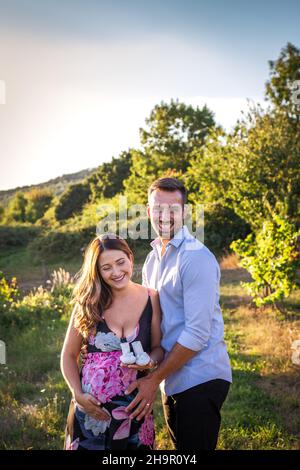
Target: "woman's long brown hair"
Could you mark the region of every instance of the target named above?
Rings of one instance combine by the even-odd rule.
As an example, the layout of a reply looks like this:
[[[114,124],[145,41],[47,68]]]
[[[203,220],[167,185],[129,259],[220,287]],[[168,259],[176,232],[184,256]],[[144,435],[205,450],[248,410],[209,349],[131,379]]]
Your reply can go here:
[[[85,252],[83,265],[75,277],[76,283],[73,292],[72,303],[75,303],[74,327],[79,331],[85,340],[94,330],[99,321],[103,321],[101,317],[104,310],[110,306],[113,300],[111,288],[103,279],[100,273],[98,263],[99,257],[104,250],[120,250],[124,252],[133,263],[133,254],[125,240],[114,234],[106,234],[95,238],[89,244]]]

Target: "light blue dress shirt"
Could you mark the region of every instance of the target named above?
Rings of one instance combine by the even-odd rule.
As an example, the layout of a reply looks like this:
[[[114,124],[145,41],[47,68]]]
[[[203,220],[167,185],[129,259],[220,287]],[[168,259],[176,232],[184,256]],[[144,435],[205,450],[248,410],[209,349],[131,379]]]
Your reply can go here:
[[[232,377],[230,363],[224,339],[224,325],[219,300],[220,269],[217,260],[207,247],[191,235],[184,225],[167,244],[164,256],[160,256],[161,244],[159,237],[151,243],[153,249],[148,255],[143,267],[143,285],[158,290],[162,312],[162,346],[165,350],[167,355],[172,349],[176,342],[187,348],[198,353],[180,369],[168,377],[161,384],[161,389],[167,396],[172,395],[213,379],[222,379],[232,382]]]

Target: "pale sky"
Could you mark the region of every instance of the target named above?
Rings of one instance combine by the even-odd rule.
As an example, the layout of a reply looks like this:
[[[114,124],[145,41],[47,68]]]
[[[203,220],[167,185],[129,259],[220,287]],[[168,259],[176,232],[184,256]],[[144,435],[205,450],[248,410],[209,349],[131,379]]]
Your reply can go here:
[[[177,98],[187,103],[202,106],[206,103],[215,114],[216,121],[229,130],[240,116],[240,111],[246,108],[246,98],[262,102],[265,82],[268,77],[268,60],[277,58],[281,49],[289,41],[300,47],[299,27],[300,3],[296,1],[247,1],[155,0],[113,0],[109,1],[95,0],[0,0],[0,84],[5,82],[5,104],[1,104],[1,85],[0,90],[0,189],[8,189],[24,185],[38,183],[64,174],[95,167],[126,149],[139,146],[139,129],[155,104]]]

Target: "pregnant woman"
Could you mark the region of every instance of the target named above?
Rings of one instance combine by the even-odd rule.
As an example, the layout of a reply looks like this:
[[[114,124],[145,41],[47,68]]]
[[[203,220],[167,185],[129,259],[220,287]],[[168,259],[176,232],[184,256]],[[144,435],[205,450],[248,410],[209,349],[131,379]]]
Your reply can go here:
[[[132,419],[125,409],[135,397],[136,392],[130,395],[124,393],[130,383],[141,377],[163,360],[164,352],[160,345],[161,335],[160,325],[161,314],[158,296],[156,290],[148,289],[132,281],[133,265],[133,254],[126,241],[113,234],[97,237],[91,241],[86,251],[83,265],[79,273],[73,296],[74,307],[61,354],[61,367],[63,375],[72,393],[72,397],[66,426],[65,449],[76,450],[153,449],[154,443],[153,403],[146,403],[146,413],[140,420]],[[83,345],[87,345],[87,358],[80,372],[78,365],[80,351]]]

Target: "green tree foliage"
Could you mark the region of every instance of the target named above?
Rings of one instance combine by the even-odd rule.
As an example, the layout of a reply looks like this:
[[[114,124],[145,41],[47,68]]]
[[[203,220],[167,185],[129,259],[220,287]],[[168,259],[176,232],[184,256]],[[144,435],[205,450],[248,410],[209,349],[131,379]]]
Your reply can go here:
[[[144,150],[149,154],[158,154],[176,158],[177,170],[185,171],[189,164],[189,153],[196,148],[200,148],[204,145],[208,131],[211,128],[215,125],[213,114],[206,105],[202,108],[187,105],[178,101],[171,100],[169,104],[162,102],[154,107],[146,121],[146,129],[140,129],[140,137]]]
[[[132,152],[132,164],[129,178],[124,183],[126,196],[128,197],[128,202],[131,204],[137,203],[144,204],[147,202],[147,192],[148,188],[153,181],[161,175],[168,176],[179,177],[183,175],[180,171],[176,171],[173,165],[171,165],[169,156],[164,156],[157,154],[148,155],[142,151],[136,150]]]
[[[83,208],[84,204],[88,202],[91,195],[91,191],[90,186],[88,182],[72,184],[61,196],[55,208],[55,216],[56,220],[61,221],[65,220],[80,212]]]
[[[0,310],[4,309],[9,308],[10,304],[14,301],[19,294],[19,293],[15,276],[9,283],[6,279],[3,273],[3,272],[0,271]]]
[[[257,306],[278,302],[289,295],[292,289],[296,288],[296,274],[299,267],[299,250],[297,244],[297,240],[300,234],[286,219],[274,214],[273,219],[264,222],[262,229],[255,234],[251,234],[244,240],[238,240],[232,243],[232,248],[241,258],[241,266],[248,270],[254,281],[244,284]]]
[[[293,116],[297,119],[299,119],[299,111],[297,108],[297,104],[293,102],[292,95],[294,91],[293,82],[300,79],[300,50],[290,43],[288,43],[282,50],[279,57],[276,61],[269,61],[270,71],[270,78],[266,85],[266,97],[274,106],[276,108]]]
[[[235,213],[232,209],[216,204],[205,209],[204,220],[204,242],[216,255],[220,255],[230,251],[230,246],[232,242],[238,238],[245,238],[250,232],[250,226],[245,221],[235,214]]]
[[[243,241],[239,240],[230,246],[241,256],[241,264],[252,274],[253,282],[247,286],[257,305],[276,302],[288,294],[295,285],[295,273],[297,262],[295,258],[295,240],[300,224],[300,129],[299,112],[293,102],[290,85],[295,79],[299,79],[300,67],[300,51],[289,43],[282,51],[278,60],[270,63],[270,78],[266,86],[266,98],[270,104],[268,109],[264,110],[258,106],[249,107],[248,113],[228,135],[220,129],[211,132],[205,147],[194,153],[192,161],[186,175],[186,181],[191,193],[191,201],[205,203],[208,213],[212,213],[215,207],[228,208],[250,225],[253,232]]]
[[[28,222],[35,223],[39,219],[41,219],[50,206],[53,198],[53,194],[49,190],[36,188],[32,190],[26,194],[27,203],[26,210],[26,219]]]
[[[0,204],[0,225],[4,220],[5,214],[5,210],[3,206]]]
[[[121,152],[118,158],[113,157],[111,162],[104,163],[100,165],[93,175],[88,178],[88,182],[90,185],[92,196],[92,201],[103,197],[106,198],[110,198],[124,190],[123,181],[129,176],[131,163],[132,163],[132,150]]]
[[[208,204],[213,204],[217,203],[230,208],[255,230],[260,228],[264,220],[270,218],[273,210],[282,215],[287,217],[299,226],[300,161],[300,123],[293,121],[285,114],[270,111],[266,113],[258,108],[254,108],[249,111],[247,119],[237,125],[233,133],[226,135],[221,131],[216,132],[203,150],[196,154],[187,173],[187,183],[193,195],[191,196],[194,201],[199,199]]]
[[[199,198],[208,204],[217,203],[230,208],[256,230],[260,229],[264,220],[269,219],[274,211],[299,226],[300,162],[300,125],[298,117],[288,111],[295,110],[290,91],[290,83],[300,75],[300,51],[289,43],[282,51],[278,60],[270,63],[270,78],[266,86],[266,98],[273,104],[265,112],[258,106],[249,107],[248,113],[236,126],[233,132],[227,135],[221,129],[211,134],[206,146],[199,151],[194,152],[193,160],[188,170],[186,178],[194,200]]]
[[[25,196],[22,192],[18,191],[20,192],[15,193],[14,197],[10,200],[7,211],[7,215],[6,217],[8,222],[21,222],[21,223],[26,221],[26,210],[27,200]]]
[[[139,202],[144,203],[147,198],[147,189],[150,183],[156,178],[163,175],[182,176],[189,166],[192,152],[204,146],[209,132],[215,125],[213,114],[206,106],[202,108],[190,106],[171,99],[170,103],[161,103],[155,106],[146,120],[146,125],[145,129],[140,129],[140,138],[142,146],[142,150],[132,152],[132,163],[129,177],[124,184],[126,192],[132,202]]]

